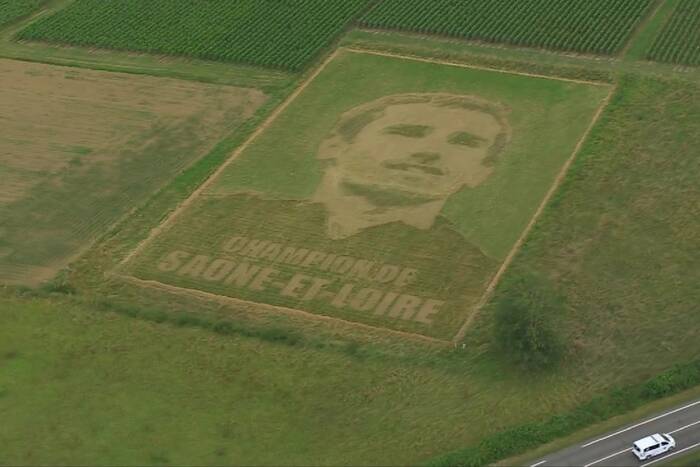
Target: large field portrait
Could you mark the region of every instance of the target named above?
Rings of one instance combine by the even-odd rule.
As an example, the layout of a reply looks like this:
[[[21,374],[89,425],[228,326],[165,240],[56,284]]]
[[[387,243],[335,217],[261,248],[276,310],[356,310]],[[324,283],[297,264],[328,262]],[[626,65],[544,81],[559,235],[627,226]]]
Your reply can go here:
[[[341,49],[303,91],[211,182],[201,194],[125,265],[122,272],[140,279],[276,307],[279,311],[293,310],[442,339],[452,338],[470,313],[542,201],[611,90],[606,86],[497,72],[403,58],[379,56]]]

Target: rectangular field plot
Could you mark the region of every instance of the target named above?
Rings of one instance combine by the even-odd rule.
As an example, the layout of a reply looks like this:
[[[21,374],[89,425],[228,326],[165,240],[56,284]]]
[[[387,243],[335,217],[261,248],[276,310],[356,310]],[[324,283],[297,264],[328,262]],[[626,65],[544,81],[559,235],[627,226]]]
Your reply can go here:
[[[264,101],[265,96],[257,91],[173,80],[0,60],[0,204],[0,283],[17,283],[33,285],[49,278],[109,226],[189,163],[201,156],[222,137],[234,129]]]
[[[287,108],[181,213],[125,266],[135,277],[235,298],[440,338],[452,338],[521,233],[608,94],[609,87],[531,77],[341,50]]]
[[[288,70],[300,70],[350,24],[369,4],[369,0],[301,0],[287,1],[265,0],[211,0],[203,1],[177,0],[78,0],[52,16],[39,20],[19,33],[19,39],[73,45],[191,57],[209,60],[257,65]]]
[[[380,2],[362,18],[362,25],[372,28],[403,30],[427,34],[436,34],[480,41],[594,54],[614,54],[622,48],[636,26],[648,12],[654,0],[387,0]]]

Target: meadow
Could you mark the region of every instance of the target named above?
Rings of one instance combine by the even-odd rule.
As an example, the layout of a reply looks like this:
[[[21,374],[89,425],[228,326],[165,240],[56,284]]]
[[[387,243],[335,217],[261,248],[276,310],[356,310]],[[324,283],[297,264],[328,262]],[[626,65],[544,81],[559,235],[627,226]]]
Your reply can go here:
[[[524,1],[498,0],[486,2],[475,0],[452,1],[448,0],[427,1],[423,0],[387,0],[379,3],[362,18],[361,23],[364,27],[410,31],[423,34],[433,34],[492,43],[503,43],[517,46],[543,48],[572,52],[611,55],[620,51],[635,28],[649,12],[652,0],[594,0],[583,2],[576,0],[528,0]]]
[[[121,0],[106,2],[99,0],[77,0],[55,14],[39,20],[20,32],[19,40],[41,41],[76,46],[85,46],[179,56],[263,66],[288,70],[299,70],[331,43],[343,30],[368,4],[368,0],[346,0],[339,2],[320,0],[307,0],[291,2],[278,2],[246,0],[235,2],[235,6],[226,0],[217,0],[197,3],[196,8],[187,0],[161,0],[149,1],[146,6],[140,0]]]
[[[494,432],[507,423],[515,423],[554,410],[555,404],[537,392],[547,388],[548,379],[517,392],[514,387],[523,385],[528,378],[498,377],[498,367],[489,369],[423,346],[414,347],[413,356],[392,356],[347,346],[336,350],[314,346],[285,344],[132,318],[62,298],[22,298],[3,295],[0,301],[0,405],[4,421],[0,426],[0,464],[164,465],[243,464],[404,465],[417,462]],[[500,421],[488,421],[495,406],[503,412]],[[530,400],[527,408],[519,407],[525,394]]]
[[[4,60],[0,60],[0,94],[3,104],[0,114],[4,120],[1,141],[0,170],[3,180],[0,190],[0,277],[4,283],[36,285],[51,278],[118,220],[165,183],[172,176],[206,153],[220,139],[250,117],[266,97],[259,91],[121,74],[99,72]]]
[[[502,291],[523,272],[536,272],[548,278],[564,296],[567,304],[561,311],[561,331],[575,360],[613,372],[651,376],[668,362],[687,361],[700,357],[700,330],[697,326],[700,270],[696,267],[700,226],[699,186],[700,164],[694,150],[700,142],[700,134],[694,129],[700,121],[700,87],[693,83],[628,76],[621,80],[619,90],[596,130],[592,133],[566,181],[512,265],[502,284]],[[480,325],[488,325],[491,316],[486,312]]]
[[[229,165],[192,205],[127,268],[137,277],[243,299],[448,339],[454,335],[529,220],[610,91],[609,87],[505,74],[341,51],[268,128]],[[329,160],[339,153],[332,148],[327,156],[323,151],[343,115],[347,115],[351,126],[365,118],[362,113],[352,117],[357,107],[393,96],[407,96],[411,100],[432,96],[473,96],[504,108],[503,122],[509,135],[491,161],[467,166],[466,179],[451,179],[443,201],[423,200],[420,194],[407,195],[401,182],[416,146],[449,159],[455,145],[442,144],[452,136],[437,134],[450,109],[428,106],[424,110],[426,128],[435,125],[437,136],[420,141],[420,135],[391,135],[360,131],[358,138],[366,138],[369,149],[385,141],[399,150],[387,160],[367,160],[360,169],[382,172],[382,179],[374,179],[370,172],[355,173],[353,167],[342,168],[339,176],[354,180],[349,187],[327,188]],[[234,259],[243,268],[249,263],[253,269],[267,266],[281,270],[277,281],[285,282],[299,274],[329,282],[314,296],[300,293],[306,286],[300,282],[297,292],[284,287],[258,287],[243,278],[233,283],[227,277]],[[383,299],[391,300],[391,293],[422,299],[412,318],[399,305],[400,297],[383,313]],[[461,161],[419,165],[407,175],[412,178],[418,170],[459,174]],[[343,204],[347,198],[369,205],[366,211],[349,215]],[[280,252],[290,248],[317,254],[295,262]],[[323,293],[338,287],[349,292],[346,300],[324,298]],[[402,116],[388,114],[386,125],[401,133]],[[249,238],[249,246],[228,245],[230,238]],[[482,170],[484,178],[471,186],[470,177]],[[366,143],[359,141],[348,148],[353,154]],[[480,118],[481,113],[472,110],[461,118]],[[570,122],[565,128],[553,124],[560,118]],[[391,267],[404,271],[389,278]],[[478,160],[467,152],[457,158]],[[433,310],[430,300],[445,302]],[[186,264],[201,258],[191,271]],[[445,183],[433,175],[429,183]],[[204,272],[213,260],[211,274]],[[389,106],[402,111],[399,103]],[[423,310],[432,317],[422,319]],[[404,139],[410,146],[401,150]]]

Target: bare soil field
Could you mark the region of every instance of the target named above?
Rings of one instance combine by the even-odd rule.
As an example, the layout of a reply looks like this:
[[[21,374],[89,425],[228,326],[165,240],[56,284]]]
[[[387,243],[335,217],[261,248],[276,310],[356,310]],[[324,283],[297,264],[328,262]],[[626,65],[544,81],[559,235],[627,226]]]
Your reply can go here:
[[[48,279],[116,220],[154,191],[178,171],[207,152],[216,142],[250,116],[265,99],[264,94],[254,90],[142,76],[77,69],[0,59],[0,124],[3,130],[0,136],[0,172],[3,182],[0,186],[0,282],[34,285]]]

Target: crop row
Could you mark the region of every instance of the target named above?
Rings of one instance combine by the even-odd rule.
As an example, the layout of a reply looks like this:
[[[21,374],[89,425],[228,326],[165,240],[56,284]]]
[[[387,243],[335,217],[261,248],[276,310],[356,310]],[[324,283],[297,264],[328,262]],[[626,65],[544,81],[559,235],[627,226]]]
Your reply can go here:
[[[495,43],[505,43],[520,46],[554,49],[582,53],[613,54],[621,50],[632,31],[650,10],[651,0],[383,0],[360,20],[364,26],[371,28],[403,30],[428,34],[434,34]]]
[[[673,14],[670,20],[652,46],[646,58],[662,62],[687,65],[700,65],[700,0],[682,0]]]
[[[37,9],[46,0],[0,0],[0,26],[4,25],[11,22],[28,15]]]
[[[78,46],[86,46],[190,57],[210,60],[242,63],[291,70],[299,70],[325,47],[351,22],[364,10],[368,0],[172,0],[77,0],[56,14],[33,23],[18,35],[19,40],[34,40]]]

